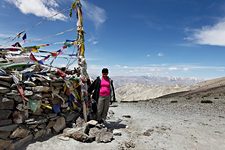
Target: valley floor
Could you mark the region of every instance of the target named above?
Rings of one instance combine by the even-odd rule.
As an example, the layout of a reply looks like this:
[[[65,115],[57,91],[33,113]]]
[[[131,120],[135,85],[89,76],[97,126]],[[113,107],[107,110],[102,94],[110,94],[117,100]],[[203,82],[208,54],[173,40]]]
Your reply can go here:
[[[55,136],[44,142],[36,142],[31,144],[26,147],[27,150],[69,150],[74,149],[81,150],[85,150],[89,149],[94,150],[123,150],[127,149],[146,150],[220,150],[225,150],[225,101],[221,100],[214,101],[213,103],[205,104],[198,102],[188,102],[183,100],[179,100],[172,104],[170,99],[162,99],[160,100],[153,100],[148,102],[130,103],[118,103],[118,107],[110,107],[108,123],[108,128],[116,129],[122,132],[122,136],[114,136],[115,139],[110,143],[81,143],[72,139],[65,141],[60,140]]]

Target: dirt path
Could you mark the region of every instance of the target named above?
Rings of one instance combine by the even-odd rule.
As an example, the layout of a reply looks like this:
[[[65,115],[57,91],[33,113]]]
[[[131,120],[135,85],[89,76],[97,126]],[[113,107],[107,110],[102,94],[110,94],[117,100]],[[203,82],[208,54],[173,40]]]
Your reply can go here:
[[[83,150],[81,149],[104,150],[118,150],[128,149],[147,150],[152,149],[159,150],[157,149],[166,150],[184,150],[188,149],[205,150],[225,150],[225,106],[224,102],[221,102],[209,104],[203,104],[189,103],[181,101],[177,103],[171,103],[167,100],[163,101],[134,103],[122,103],[117,107],[110,107],[110,114],[111,117],[108,121],[108,127],[111,128],[116,129],[122,132],[122,136],[114,136],[115,139],[110,143],[81,143],[71,139],[68,141],[59,140],[56,136],[44,142],[38,142],[31,144],[27,147],[27,150],[40,150],[44,149],[49,150],[67,150],[76,149]]]

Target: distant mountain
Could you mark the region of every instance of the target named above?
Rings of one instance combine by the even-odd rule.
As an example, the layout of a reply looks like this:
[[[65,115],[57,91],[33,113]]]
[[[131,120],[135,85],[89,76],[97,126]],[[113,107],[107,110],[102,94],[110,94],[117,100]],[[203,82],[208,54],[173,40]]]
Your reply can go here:
[[[165,86],[176,85],[182,85],[188,86],[193,85],[201,81],[203,81],[203,79],[193,78],[189,78],[173,77],[169,77],[151,76],[112,76],[114,77],[110,77],[114,80],[114,84],[116,88],[123,86],[127,84],[134,83],[146,85],[161,85]]]
[[[113,76],[115,77],[110,77],[113,79],[116,93],[117,100],[120,101],[134,101],[145,100],[155,98],[172,93],[186,91],[190,90],[190,87],[199,82],[203,80],[195,78],[186,78],[168,77],[148,76]]]

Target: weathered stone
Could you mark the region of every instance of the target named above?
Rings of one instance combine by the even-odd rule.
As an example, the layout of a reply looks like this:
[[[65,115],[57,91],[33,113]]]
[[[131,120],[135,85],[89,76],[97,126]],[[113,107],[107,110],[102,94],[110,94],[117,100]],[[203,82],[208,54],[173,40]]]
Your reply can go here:
[[[10,131],[0,131],[0,139],[4,139],[7,140],[11,133]]]
[[[135,148],[135,143],[132,141],[126,141],[125,144],[126,147],[129,148]]]
[[[39,126],[38,124],[38,129],[41,129],[46,128],[46,124],[40,124]]]
[[[17,128],[10,136],[10,138],[13,138],[11,139],[16,138],[25,138],[27,136],[29,136],[27,135],[31,132],[29,130],[21,128]]]
[[[69,141],[70,139],[71,138],[61,135],[57,137],[59,138],[58,139],[65,141]]]
[[[35,139],[37,139],[41,137],[45,136],[46,132],[46,130],[42,129],[44,130],[39,130],[39,131],[35,133],[34,138]]]
[[[11,89],[16,90],[17,89],[17,85],[14,83],[13,83],[10,88]]]
[[[87,124],[94,126],[98,124],[99,123],[95,120],[89,120],[91,121],[87,122]]]
[[[34,125],[29,125],[29,129],[33,129],[37,127],[39,125],[37,124],[32,124]]]
[[[213,101],[209,100],[201,100],[201,103],[213,103]]]
[[[33,94],[33,92],[28,90],[25,90],[24,93],[25,96],[32,96]]]
[[[41,92],[49,92],[50,91],[50,87],[46,86],[37,86],[35,87],[28,87],[24,88],[27,90],[31,90],[36,93]]]
[[[31,99],[40,100],[42,99],[42,95],[40,94],[33,94],[35,95],[31,96]]]
[[[27,123],[28,125],[39,124],[40,124],[48,122],[48,119],[44,118],[41,119],[28,122]]]
[[[18,125],[16,124],[11,124],[13,125],[4,126],[0,127],[0,131],[12,131],[16,129]]]
[[[42,99],[46,98],[51,98],[53,96],[49,93],[45,93],[43,94],[42,95]],[[48,100],[49,99],[47,99],[47,100]]]
[[[57,117],[57,114],[53,113],[49,113],[48,116],[49,119]]]
[[[5,126],[11,124],[12,124],[12,120],[10,119],[6,119],[8,120],[1,120],[0,122],[0,126]]]
[[[108,130],[104,128],[102,129],[101,129],[99,134],[96,135],[96,142],[100,143],[101,142],[105,143],[110,142],[112,141],[113,137],[113,133],[106,131]]]
[[[76,140],[81,142],[85,142],[89,141],[89,139],[88,135],[87,135],[84,133],[80,131],[78,131],[74,132],[71,136],[71,138],[72,138]]]
[[[114,129],[113,131],[113,135],[117,136],[121,136],[122,134],[122,132],[118,130]]]
[[[70,122],[76,120],[79,116],[80,114],[75,112],[71,112],[67,114],[66,115],[66,119],[65,117],[66,121],[66,122]]]
[[[100,133],[100,129],[95,127],[96,128],[91,128],[89,131],[89,136],[90,138],[94,138]]]
[[[49,121],[49,122],[46,128],[49,129],[53,127],[55,125],[56,121]]]
[[[121,117],[127,118],[131,118],[131,116],[129,115],[124,115]]]
[[[55,125],[54,124],[53,128],[57,133],[59,132],[66,127],[66,125],[65,118],[63,117],[61,117],[57,119]]]
[[[34,82],[30,81],[26,81],[23,83],[27,86],[31,87],[35,87],[36,86]]]
[[[15,111],[13,114],[13,122],[19,124],[24,122],[25,118],[25,114],[23,112],[19,111]]]
[[[0,76],[0,80],[3,81],[12,82],[13,80],[12,81],[12,76]]]
[[[74,133],[78,131],[82,132],[83,130],[84,129],[79,127],[77,128],[65,128],[63,131],[63,135],[65,136],[69,136],[69,137]]]
[[[8,119],[12,112],[11,110],[0,110],[0,120],[7,119]]]
[[[0,109],[13,109],[14,107],[14,101],[6,98],[3,98],[0,102]]]
[[[28,136],[14,143],[15,148],[16,150],[21,148],[22,146],[31,142],[33,138],[33,136],[32,135],[28,135]]]
[[[2,86],[10,88],[11,84],[11,83],[4,81],[0,80],[0,86]]]
[[[5,87],[0,87],[0,94],[4,94],[10,92],[10,89]]]
[[[1,140],[0,138],[0,150],[14,150],[14,147],[11,141],[7,140]]]

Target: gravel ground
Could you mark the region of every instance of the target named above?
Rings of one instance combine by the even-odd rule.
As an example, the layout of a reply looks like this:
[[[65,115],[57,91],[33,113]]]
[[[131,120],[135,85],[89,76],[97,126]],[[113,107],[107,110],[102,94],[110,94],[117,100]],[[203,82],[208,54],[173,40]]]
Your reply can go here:
[[[128,149],[145,150],[187,150],[191,149],[202,150],[225,150],[225,101],[221,100],[213,101],[213,103],[207,104],[201,104],[198,100],[192,101],[185,101],[181,99],[159,99],[161,100],[153,100],[148,102],[130,103],[118,103],[118,107],[110,107],[108,123],[108,127],[122,132],[122,136],[114,136],[114,140],[109,143],[98,143],[94,142],[90,143],[82,143],[71,139],[68,141],[64,141],[60,140],[55,136],[46,141],[42,142],[38,141],[27,146],[26,150],[72,150],[70,149],[85,150],[89,149],[96,150],[124,150]],[[171,104],[171,100],[175,101]]]

